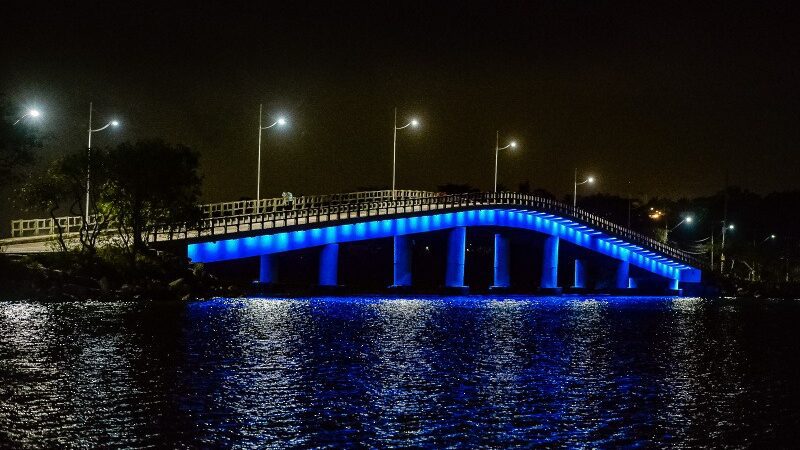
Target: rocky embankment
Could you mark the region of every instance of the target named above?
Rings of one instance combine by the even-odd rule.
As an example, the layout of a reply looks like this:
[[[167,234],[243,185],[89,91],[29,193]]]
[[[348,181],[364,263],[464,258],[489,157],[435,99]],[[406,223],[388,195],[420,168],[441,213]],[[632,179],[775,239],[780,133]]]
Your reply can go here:
[[[107,252],[100,255],[89,256],[80,254],[0,255],[0,299],[30,299],[55,301],[96,299],[101,300],[181,300],[185,301],[220,296],[240,296],[245,288],[224,282],[208,272],[203,264],[191,264],[184,259],[158,252],[135,256]]]

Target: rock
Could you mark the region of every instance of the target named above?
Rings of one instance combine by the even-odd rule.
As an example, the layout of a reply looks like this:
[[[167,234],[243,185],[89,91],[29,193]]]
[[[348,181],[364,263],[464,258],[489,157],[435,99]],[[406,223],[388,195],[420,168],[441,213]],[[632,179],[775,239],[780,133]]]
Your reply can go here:
[[[182,292],[187,290],[188,286],[185,278],[179,278],[167,284],[169,291],[174,292]]]
[[[80,298],[84,298],[89,297],[90,289],[85,286],[74,284],[69,283],[65,284],[61,287],[61,293],[65,295]]]
[[[108,293],[111,289],[111,284],[107,277],[103,275],[98,282],[99,287],[102,293]]]
[[[203,278],[205,274],[205,265],[201,263],[198,263],[193,265],[192,270],[193,275],[199,279]]]

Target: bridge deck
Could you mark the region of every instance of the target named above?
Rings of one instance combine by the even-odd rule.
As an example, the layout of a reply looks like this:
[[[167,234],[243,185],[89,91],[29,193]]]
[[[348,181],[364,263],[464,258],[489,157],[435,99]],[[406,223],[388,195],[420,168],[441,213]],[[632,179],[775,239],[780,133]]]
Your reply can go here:
[[[197,223],[185,223],[156,226],[149,230],[147,238],[150,242],[179,241],[194,242],[210,241],[303,228],[312,228],[319,224],[333,224],[403,216],[413,214],[427,214],[438,211],[452,211],[483,208],[514,209],[533,211],[577,223],[590,228],[592,232],[605,234],[609,239],[621,242],[633,249],[654,253],[685,265],[697,268],[705,267],[705,263],[692,255],[580,209],[549,199],[518,193],[485,193],[446,195],[421,191],[399,191],[393,196],[391,191],[375,191],[365,195],[352,194],[333,196],[298,197],[297,201],[280,208],[273,205],[268,211],[255,209],[255,203],[240,205],[236,208],[219,208],[215,211],[228,211],[219,215],[209,214]],[[5,252],[19,252],[48,251],[52,247],[53,234],[1,240],[0,245]],[[113,234],[109,230],[107,238],[112,239]],[[68,235],[68,239],[74,239],[74,234]]]

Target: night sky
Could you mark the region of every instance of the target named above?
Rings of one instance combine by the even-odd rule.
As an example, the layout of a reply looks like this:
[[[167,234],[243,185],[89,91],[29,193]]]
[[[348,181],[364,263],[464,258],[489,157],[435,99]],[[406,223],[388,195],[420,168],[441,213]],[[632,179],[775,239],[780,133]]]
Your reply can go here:
[[[731,182],[761,193],[800,188],[799,114],[800,23],[794,2],[759,2],[744,6],[725,2],[699,7],[694,2],[653,4],[608,2],[505,2],[463,5],[453,2],[252,2],[246,6],[206,2],[179,4],[51,1],[5,4],[2,13],[2,92],[16,104],[41,108],[46,157],[85,147],[88,102],[95,102],[97,123],[115,117],[124,122],[121,131],[95,135],[96,146],[155,136],[189,145],[201,152],[205,200],[215,201],[255,196],[258,105],[263,101],[266,112],[287,114],[292,127],[265,132],[262,190],[270,197],[287,190],[298,194],[327,193],[391,185],[392,109],[398,106],[400,119],[417,115],[424,125],[417,131],[404,130],[398,134],[398,188],[432,189],[445,182],[468,183],[488,191],[492,185],[495,131],[521,142],[517,152],[501,155],[500,182],[514,189],[522,180],[562,195],[571,191],[573,166],[599,177],[598,191],[626,194],[629,180],[633,194],[678,196],[708,194],[722,189],[726,170]]]

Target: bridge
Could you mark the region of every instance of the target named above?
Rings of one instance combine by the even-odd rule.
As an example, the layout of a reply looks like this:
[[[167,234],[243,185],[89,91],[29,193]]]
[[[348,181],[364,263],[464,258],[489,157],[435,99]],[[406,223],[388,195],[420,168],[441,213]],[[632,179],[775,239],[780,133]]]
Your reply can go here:
[[[257,257],[260,263],[259,281],[266,284],[277,283],[277,254],[315,247],[319,249],[318,281],[320,286],[338,286],[339,245],[353,242],[389,238],[393,240],[393,286],[403,288],[412,287],[412,236],[443,231],[447,236],[447,254],[443,285],[451,290],[464,290],[465,257],[468,228],[478,227],[494,230],[493,261],[493,287],[500,290],[510,288],[510,230],[522,230],[543,235],[544,243],[541,257],[541,273],[530,275],[538,278],[540,289],[546,292],[558,292],[559,249],[562,241],[603,256],[614,266],[613,288],[623,291],[636,286],[631,266],[663,279],[667,288],[677,294],[683,283],[699,283],[705,264],[689,254],[578,208],[549,199],[518,193],[476,193],[448,195],[422,191],[373,191],[359,193],[298,197],[289,203],[281,198],[222,203],[203,206],[203,218],[197,223],[166,224],[152,227],[146,239],[153,245],[169,243],[185,246],[187,256],[194,262],[215,263]],[[12,222],[13,237],[0,242],[6,251],[41,251],[53,237],[54,224],[45,219]],[[576,258],[573,264],[573,288],[586,288],[587,276],[584,260]],[[75,218],[61,218],[70,233],[74,233]]]

